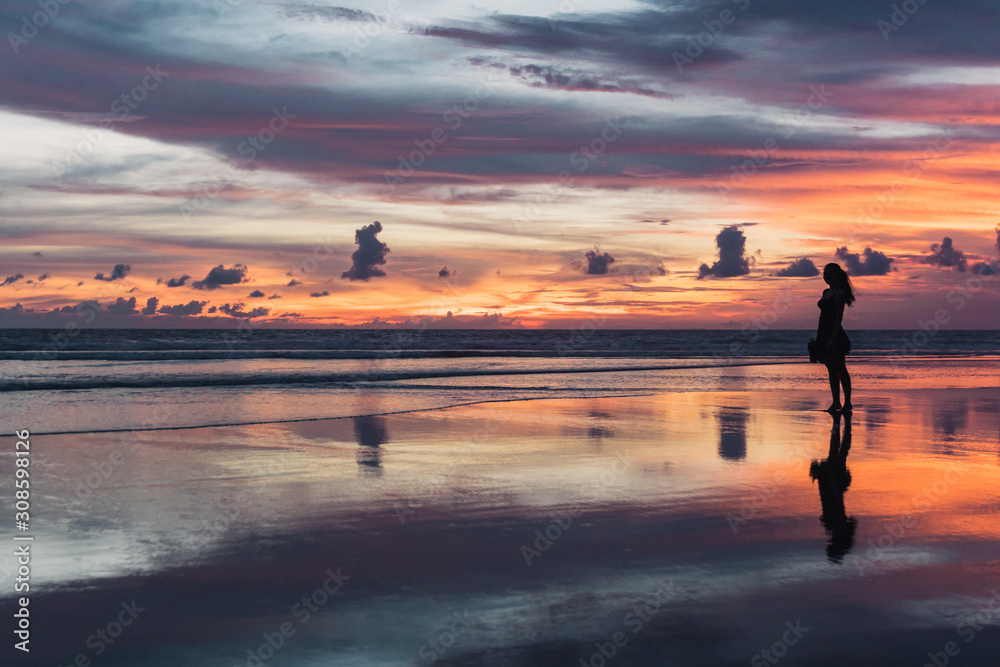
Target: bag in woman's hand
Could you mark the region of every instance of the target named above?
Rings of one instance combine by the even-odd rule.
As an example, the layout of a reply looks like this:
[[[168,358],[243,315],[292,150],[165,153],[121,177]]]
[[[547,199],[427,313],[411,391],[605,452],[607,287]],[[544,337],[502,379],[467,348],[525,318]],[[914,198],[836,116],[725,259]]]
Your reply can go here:
[[[817,363],[822,362],[821,354],[815,339],[811,339],[808,343],[807,346],[809,357],[811,363]]]

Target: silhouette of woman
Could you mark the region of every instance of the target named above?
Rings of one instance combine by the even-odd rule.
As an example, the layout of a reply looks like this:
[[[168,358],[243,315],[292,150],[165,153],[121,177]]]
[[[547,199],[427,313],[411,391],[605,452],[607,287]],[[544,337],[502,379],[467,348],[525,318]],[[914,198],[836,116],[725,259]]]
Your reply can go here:
[[[823,293],[818,303],[820,314],[816,338],[816,346],[828,371],[833,401],[828,409],[830,413],[842,410],[848,412],[852,410],[851,395],[851,379],[846,367],[846,355],[851,351],[851,343],[842,325],[845,306],[852,306],[855,300],[854,289],[846,272],[836,263],[829,263],[824,268],[823,279],[829,286]],[[840,389],[843,385],[844,403],[840,402]]]
[[[839,563],[852,547],[857,524],[856,518],[847,516],[844,495],[851,482],[851,474],[846,465],[846,461],[851,445],[851,413],[844,413],[845,426],[842,441],[840,435],[840,427],[841,413],[834,413],[828,457],[822,461],[812,461],[810,468],[810,478],[818,483],[822,511],[821,520],[828,535],[827,555],[830,562]]]

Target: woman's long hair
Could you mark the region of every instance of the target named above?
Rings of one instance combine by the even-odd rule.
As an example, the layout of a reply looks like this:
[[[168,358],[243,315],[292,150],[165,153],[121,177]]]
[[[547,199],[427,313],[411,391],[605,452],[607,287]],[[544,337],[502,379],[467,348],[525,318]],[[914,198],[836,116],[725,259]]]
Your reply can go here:
[[[852,306],[856,299],[855,291],[848,275],[838,263],[829,263],[824,267],[824,272],[830,271],[834,279],[834,284],[845,291],[845,302],[847,306]]]

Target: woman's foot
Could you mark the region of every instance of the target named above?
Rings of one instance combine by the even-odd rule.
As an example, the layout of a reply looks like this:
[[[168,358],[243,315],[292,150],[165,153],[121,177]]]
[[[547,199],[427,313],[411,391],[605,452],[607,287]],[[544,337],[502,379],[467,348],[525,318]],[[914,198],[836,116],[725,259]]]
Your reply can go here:
[[[850,403],[846,403],[841,409],[842,412],[852,412],[853,410],[853,405]]]
[[[840,411],[843,409],[839,402],[833,404],[825,410],[832,414]]]

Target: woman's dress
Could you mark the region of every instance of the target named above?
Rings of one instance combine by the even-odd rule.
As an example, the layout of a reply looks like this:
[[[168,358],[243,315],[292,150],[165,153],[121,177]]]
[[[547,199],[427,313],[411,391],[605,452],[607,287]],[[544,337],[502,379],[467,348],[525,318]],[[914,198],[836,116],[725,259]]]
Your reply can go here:
[[[835,336],[834,349],[835,353],[840,356],[845,356],[851,352],[851,342],[843,327],[839,324],[835,326],[837,305],[832,293],[829,297],[821,298],[818,302],[820,313],[816,339],[818,349],[824,353],[831,333]]]

